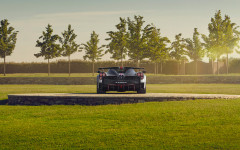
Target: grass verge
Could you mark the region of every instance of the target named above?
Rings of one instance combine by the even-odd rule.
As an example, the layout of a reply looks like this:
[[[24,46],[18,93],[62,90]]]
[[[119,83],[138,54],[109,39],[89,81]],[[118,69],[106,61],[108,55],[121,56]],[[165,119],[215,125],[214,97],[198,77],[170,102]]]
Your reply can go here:
[[[240,99],[234,100],[198,100],[148,103],[136,104],[93,106],[16,106],[0,105],[0,149],[240,149]],[[156,92],[171,93],[207,93],[230,94],[239,94],[240,85],[234,84],[162,84],[160,85],[147,85],[148,92],[152,93]],[[7,94],[20,93],[92,93],[96,91],[95,85],[0,85],[0,99],[3,100],[7,98]]]
[[[237,100],[202,100],[174,102],[151,103],[118,105],[92,106],[0,106],[0,149],[240,149],[240,99]]]
[[[150,93],[190,93],[209,94],[233,94],[240,95],[240,85],[238,84],[148,84],[147,87],[147,92]],[[0,100],[2,100],[7,99],[7,95],[10,94],[31,93],[96,93],[96,85],[0,85]]]

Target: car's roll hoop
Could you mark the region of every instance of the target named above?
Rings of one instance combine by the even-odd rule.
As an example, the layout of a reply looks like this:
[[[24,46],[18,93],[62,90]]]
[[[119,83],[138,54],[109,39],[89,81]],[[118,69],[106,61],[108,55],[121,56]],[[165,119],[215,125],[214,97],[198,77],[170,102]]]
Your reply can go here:
[[[111,69],[118,69],[122,68],[129,69],[140,69],[141,70],[145,68],[135,67],[101,67],[99,68],[98,69],[98,70]]]
[[[141,72],[145,73],[147,72],[143,69],[145,68],[137,67],[102,67],[98,68],[97,74],[98,73],[99,73],[104,70],[109,69],[122,69],[120,70],[125,69],[127,70],[128,69],[133,69],[144,70]],[[101,70],[101,71],[100,72],[100,70]]]

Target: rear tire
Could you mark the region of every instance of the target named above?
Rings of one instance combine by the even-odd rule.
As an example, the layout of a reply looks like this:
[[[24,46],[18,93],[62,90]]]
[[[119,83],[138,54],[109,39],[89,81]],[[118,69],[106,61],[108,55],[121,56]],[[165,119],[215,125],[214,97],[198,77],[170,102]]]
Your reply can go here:
[[[97,90],[97,94],[106,94],[106,91],[101,90]]]
[[[141,89],[136,92],[139,94],[145,94],[146,93],[146,89]]]
[[[107,92],[104,90],[102,90],[97,87],[97,94],[105,94]]]

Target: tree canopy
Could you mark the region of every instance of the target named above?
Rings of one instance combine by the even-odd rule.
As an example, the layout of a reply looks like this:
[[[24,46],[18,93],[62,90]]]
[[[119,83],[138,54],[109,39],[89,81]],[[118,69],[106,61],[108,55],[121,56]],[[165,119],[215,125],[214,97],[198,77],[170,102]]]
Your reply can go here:
[[[140,61],[147,57],[147,40],[148,36],[151,32],[152,27],[149,25],[143,27],[143,25],[145,22],[142,16],[134,16],[134,20],[131,20],[129,17],[127,20],[129,36],[128,41],[127,39],[128,56],[137,63],[137,66],[139,66],[139,61]]]
[[[10,24],[7,19],[5,19],[1,21],[0,32],[0,57],[5,58],[7,56],[11,55],[14,49],[16,44],[18,31],[14,31],[15,29],[13,27],[9,26]]]
[[[127,43],[128,33],[126,27],[127,23],[126,20],[120,17],[120,23],[116,25],[117,31],[110,31],[106,33],[110,36],[106,40],[110,41],[110,42],[107,46],[108,49],[107,49],[106,53],[108,53],[108,52],[113,55],[110,57],[116,60],[121,60],[121,64],[123,67],[123,59],[125,59],[127,54]]]
[[[54,36],[53,34],[53,30],[51,25],[49,23],[48,26],[46,28],[46,32],[44,31],[42,32],[42,36],[40,36],[38,40],[35,42],[37,42],[36,47],[40,47],[40,52],[36,54],[33,55],[38,58],[39,57],[44,57],[44,59],[52,59],[60,56],[61,55],[61,51],[60,44],[57,43],[58,39],[59,41],[59,36],[55,34]],[[42,39],[42,41],[39,40]]]
[[[76,40],[77,35],[74,32],[74,28],[73,30],[70,24],[68,26],[68,30],[63,32],[62,35],[59,40],[62,46],[62,56],[69,56],[74,53],[78,51],[79,51],[79,49],[80,45],[76,43],[75,38]]]
[[[175,41],[172,42],[171,47],[172,51],[170,52],[170,56],[178,61],[180,61],[184,59],[186,59],[186,46],[184,38],[182,38],[182,34],[181,33],[175,36]]]

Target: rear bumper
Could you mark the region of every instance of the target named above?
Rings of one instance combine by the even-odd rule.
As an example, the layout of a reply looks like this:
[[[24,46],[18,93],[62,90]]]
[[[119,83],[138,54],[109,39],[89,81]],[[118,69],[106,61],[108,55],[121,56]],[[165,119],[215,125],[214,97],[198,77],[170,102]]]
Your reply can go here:
[[[105,91],[117,91],[121,92],[126,91],[137,91],[144,88],[144,83],[132,84],[121,83],[111,84],[101,84],[100,82],[99,87],[99,88]]]
[[[121,92],[126,91],[139,91],[141,89],[145,89],[145,82],[141,82],[143,81],[137,76],[129,76],[125,77],[122,79],[118,78],[114,76],[106,76],[108,77],[104,77],[102,80],[98,80],[98,87],[100,90],[107,91],[117,91]]]

